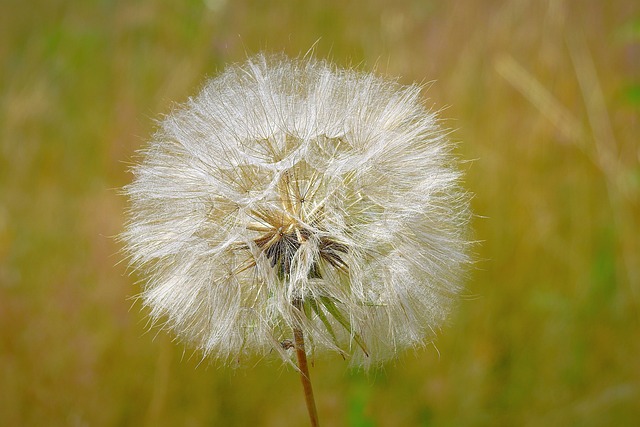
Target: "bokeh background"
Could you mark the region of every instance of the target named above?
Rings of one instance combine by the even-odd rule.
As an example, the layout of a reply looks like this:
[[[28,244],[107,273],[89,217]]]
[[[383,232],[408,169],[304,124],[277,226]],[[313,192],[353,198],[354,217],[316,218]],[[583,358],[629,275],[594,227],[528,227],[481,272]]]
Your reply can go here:
[[[396,361],[368,374],[351,371],[337,355],[318,358],[311,372],[321,419],[326,426],[636,426],[640,411],[640,2],[587,0],[439,1],[289,1],[191,0],[187,1],[1,0],[0,23],[0,426],[302,426],[308,423],[298,375],[276,360],[261,360],[239,369],[224,368],[173,342],[169,334],[148,329],[144,310],[131,299],[140,291],[137,277],[129,275],[114,237],[122,230],[125,202],[117,190],[132,179],[127,170],[133,156],[154,130],[156,119],[197,91],[206,77],[261,50],[303,54],[313,47],[315,56],[411,82],[429,83],[424,102],[439,109],[464,162],[467,188],[474,194],[475,265],[470,269],[466,295],[434,345],[404,353]]]

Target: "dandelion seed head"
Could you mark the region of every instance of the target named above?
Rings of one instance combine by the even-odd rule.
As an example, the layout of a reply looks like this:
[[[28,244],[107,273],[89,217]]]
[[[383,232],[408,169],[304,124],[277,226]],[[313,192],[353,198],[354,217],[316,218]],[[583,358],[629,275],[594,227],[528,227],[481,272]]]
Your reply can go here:
[[[141,297],[155,320],[204,353],[230,362],[246,355],[276,353],[289,360],[293,327],[300,327],[307,338],[309,351],[335,350],[356,364],[368,365],[390,358],[402,349],[430,342],[459,293],[461,274],[467,261],[468,197],[459,184],[461,178],[450,145],[434,114],[422,105],[420,85],[405,86],[367,73],[338,69],[322,61],[261,55],[227,68],[221,75],[208,81],[199,94],[166,116],[133,171],[134,181],[123,190],[130,200],[127,225],[122,237],[132,266],[148,278]]]

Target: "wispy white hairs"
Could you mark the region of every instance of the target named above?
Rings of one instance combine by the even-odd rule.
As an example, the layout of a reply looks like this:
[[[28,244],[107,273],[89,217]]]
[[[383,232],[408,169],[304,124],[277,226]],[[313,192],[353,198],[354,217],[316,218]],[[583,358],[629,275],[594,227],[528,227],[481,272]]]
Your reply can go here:
[[[460,175],[444,131],[438,125],[435,115],[421,104],[421,86],[404,86],[371,74],[338,69],[323,61],[259,55],[240,65],[232,66],[206,84],[199,94],[169,114],[133,169],[134,181],[123,190],[130,199],[127,227],[122,237],[132,265],[148,277],[142,296],[154,320],[173,330],[179,337],[207,354],[229,361],[251,354],[277,353],[288,360],[293,328],[300,327],[306,336],[308,351],[334,350],[357,364],[378,363],[404,348],[427,343],[444,320],[460,289],[461,268],[467,263],[468,196],[459,185]]]

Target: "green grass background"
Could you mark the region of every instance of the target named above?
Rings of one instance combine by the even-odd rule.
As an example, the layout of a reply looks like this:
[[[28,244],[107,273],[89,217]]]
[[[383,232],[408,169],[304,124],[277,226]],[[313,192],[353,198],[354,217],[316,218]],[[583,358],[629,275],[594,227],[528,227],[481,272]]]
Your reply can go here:
[[[634,426],[640,418],[640,4],[636,1],[515,0],[511,1],[224,1],[1,0],[0,25],[0,425],[5,426],[249,426],[302,426],[307,422],[299,378],[293,370],[272,359],[231,371],[176,345],[168,334],[147,329],[145,313],[130,298],[141,290],[126,270],[113,237],[122,230],[125,202],[116,190],[131,180],[127,163],[155,129],[154,120],[197,91],[206,77],[261,50],[303,54],[315,45],[315,56],[410,81],[431,82],[424,101],[440,110],[465,162],[466,186],[473,194],[476,263],[469,274],[467,294],[433,346],[402,354],[397,361],[367,375],[351,371],[337,355],[318,358],[312,371],[320,418],[326,426]]]

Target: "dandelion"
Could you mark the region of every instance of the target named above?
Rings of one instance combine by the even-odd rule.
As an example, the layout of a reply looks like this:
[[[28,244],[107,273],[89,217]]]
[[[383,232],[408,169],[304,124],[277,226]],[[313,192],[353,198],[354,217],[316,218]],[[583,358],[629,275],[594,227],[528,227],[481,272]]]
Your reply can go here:
[[[460,289],[461,268],[467,261],[466,225],[469,219],[467,194],[459,187],[460,178],[446,133],[439,127],[435,114],[422,106],[420,85],[405,86],[367,73],[338,69],[323,61],[259,55],[240,65],[231,66],[206,84],[199,94],[169,114],[133,169],[134,181],[123,190],[130,199],[129,219],[123,238],[132,265],[149,278],[141,296],[155,321],[174,331],[179,338],[208,355],[231,362],[252,354],[277,354],[289,362],[295,352],[304,383],[309,378],[306,357],[329,349],[356,365],[371,366],[396,355],[400,350],[429,342],[445,318]]]

